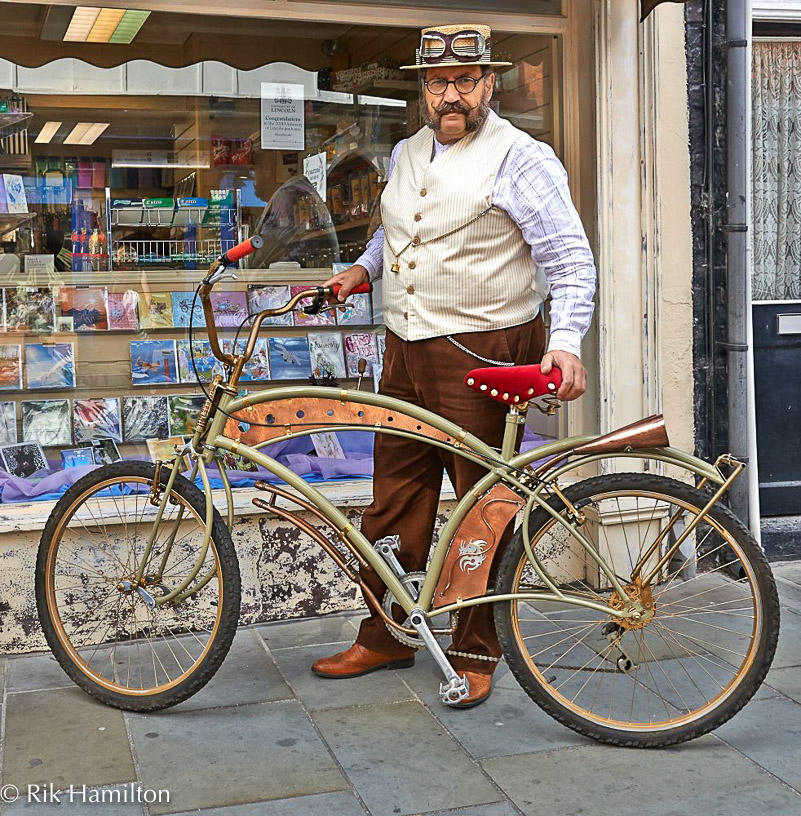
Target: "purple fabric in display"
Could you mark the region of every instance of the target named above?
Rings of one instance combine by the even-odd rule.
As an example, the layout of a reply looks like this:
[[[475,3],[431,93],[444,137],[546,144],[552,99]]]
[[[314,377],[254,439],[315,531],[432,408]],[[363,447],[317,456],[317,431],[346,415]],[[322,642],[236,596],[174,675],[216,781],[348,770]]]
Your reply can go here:
[[[371,478],[373,470],[373,433],[360,431],[337,432],[347,459],[320,458],[316,456],[310,437],[301,437],[272,445],[265,449],[268,454],[297,474],[310,482]],[[75,482],[97,466],[88,466],[60,469],[55,461],[49,461],[50,468],[41,470],[27,478],[18,477],[0,469],[0,500],[3,504],[57,499]],[[260,468],[256,471],[227,471],[233,487],[252,486],[258,479],[280,484],[280,479],[267,470]],[[549,441],[526,428],[521,448],[523,452]],[[212,487],[222,487],[218,469],[212,466],[208,470]]]

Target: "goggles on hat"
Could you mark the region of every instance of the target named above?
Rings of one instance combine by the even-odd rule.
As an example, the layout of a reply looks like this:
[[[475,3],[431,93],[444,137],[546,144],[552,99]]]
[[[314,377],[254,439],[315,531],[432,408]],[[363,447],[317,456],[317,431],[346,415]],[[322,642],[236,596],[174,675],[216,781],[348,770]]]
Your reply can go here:
[[[470,29],[460,31],[449,34],[433,31],[422,34],[420,48],[420,59],[424,64],[439,60],[443,57],[450,57],[458,61],[473,61],[482,57],[487,49],[487,40],[480,32]]]

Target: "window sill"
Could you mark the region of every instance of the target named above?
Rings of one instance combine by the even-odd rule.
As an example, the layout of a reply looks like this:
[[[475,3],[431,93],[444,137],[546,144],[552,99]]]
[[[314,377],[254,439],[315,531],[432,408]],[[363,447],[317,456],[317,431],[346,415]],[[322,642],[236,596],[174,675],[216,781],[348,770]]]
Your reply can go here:
[[[57,501],[33,501],[4,504],[0,504],[0,534],[42,530]],[[314,483],[314,487],[336,506],[350,508],[367,506],[372,500],[372,481],[367,479],[349,481]],[[240,488],[233,491],[235,517],[266,513],[252,504],[252,499],[257,496],[264,498],[265,493],[254,488]],[[455,494],[446,476],[439,500],[444,501],[451,501],[455,499]],[[223,489],[213,490],[213,503],[223,513],[225,506],[225,495]],[[290,506],[285,500],[279,499],[280,506]],[[298,492],[282,484],[282,487],[293,493]]]

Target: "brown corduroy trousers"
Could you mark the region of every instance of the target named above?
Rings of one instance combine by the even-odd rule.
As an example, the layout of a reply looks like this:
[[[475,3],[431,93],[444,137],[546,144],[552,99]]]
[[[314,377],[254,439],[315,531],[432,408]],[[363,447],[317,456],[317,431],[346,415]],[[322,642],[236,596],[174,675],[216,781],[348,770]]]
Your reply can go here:
[[[424,570],[434,531],[444,467],[459,499],[488,471],[483,466],[439,448],[400,437],[380,433],[375,435],[374,460],[374,501],[363,513],[361,531],[371,543],[387,535],[400,535],[399,561],[408,572]],[[404,341],[388,330],[380,393],[410,402],[445,417],[494,447],[501,447],[508,407],[464,385],[464,378],[471,369],[489,366],[440,337],[416,341]],[[544,353],[545,331],[541,317],[524,324],[505,329],[459,334],[454,337],[465,347],[487,359],[524,365],[538,363]],[[500,649],[495,632],[492,603],[462,609],[451,649],[472,654],[499,657]],[[374,612],[362,621],[357,642],[375,651],[405,654],[412,652],[393,638],[381,618]],[[456,671],[492,672],[497,663],[460,657],[450,657]],[[361,578],[380,600],[386,587],[370,567],[361,569]],[[513,529],[510,524],[497,551],[491,576]]]

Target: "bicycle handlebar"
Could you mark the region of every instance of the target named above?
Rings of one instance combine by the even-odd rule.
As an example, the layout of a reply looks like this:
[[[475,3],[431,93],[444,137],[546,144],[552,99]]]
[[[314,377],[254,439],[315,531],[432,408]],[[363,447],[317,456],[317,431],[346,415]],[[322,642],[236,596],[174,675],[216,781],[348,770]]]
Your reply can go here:
[[[209,341],[213,356],[225,364],[233,366],[236,360],[235,356],[222,351],[214,319],[213,310],[209,296],[216,280],[225,267],[251,254],[263,246],[263,240],[259,235],[253,237],[227,250],[211,267],[207,276],[202,282],[198,291],[203,309]],[[244,365],[252,356],[261,324],[266,317],[284,314],[294,308],[300,300],[312,298],[326,298],[337,297],[342,285],[337,283],[327,286],[311,287],[292,296],[289,302],[279,309],[265,310],[254,316],[243,354],[238,356],[239,362],[235,375],[239,375]],[[351,289],[351,294],[370,293],[373,287],[371,283],[362,283]]]
[[[369,293],[372,291],[373,287],[371,283],[367,282],[368,283],[359,284],[351,290],[349,294],[354,294]],[[337,297],[341,288],[341,284],[336,283],[328,288],[332,289],[333,296]]]
[[[222,254],[219,260],[221,264],[226,266],[231,265],[252,254],[264,246],[264,241],[261,236],[256,235],[236,245]]]

